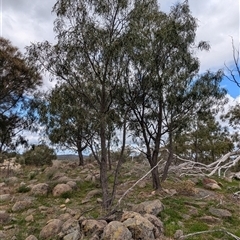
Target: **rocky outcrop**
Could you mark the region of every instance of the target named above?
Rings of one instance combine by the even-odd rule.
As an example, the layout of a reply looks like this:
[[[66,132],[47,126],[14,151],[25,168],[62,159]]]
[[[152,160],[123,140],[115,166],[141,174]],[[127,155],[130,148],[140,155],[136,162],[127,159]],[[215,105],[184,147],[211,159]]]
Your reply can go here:
[[[157,216],[163,209],[163,205],[160,200],[156,199],[158,200],[148,201],[146,201],[141,203],[134,206],[132,210],[139,213],[143,214],[146,213],[151,214]]]
[[[239,180],[240,180],[240,172],[238,172],[234,174],[233,177],[234,179]]]
[[[49,185],[45,183],[39,183],[37,184],[33,186],[32,185],[31,192],[34,196],[47,196],[49,189]]]
[[[216,190],[221,190],[221,187],[218,182],[213,179],[207,178],[205,178],[201,181],[203,182],[203,186],[207,189]]]
[[[232,216],[232,213],[225,209],[222,209],[211,207],[210,206],[209,211],[210,213],[215,216],[221,218],[227,218]]]
[[[50,220],[49,220],[46,226],[41,230],[40,235],[39,234],[40,239],[49,239],[54,238],[60,233],[62,225],[63,225],[63,222],[61,220],[57,219],[52,219]]]
[[[12,210],[13,212],[17,212],[23,210],[24,210],[31,207],[32,203],[30,200],[24,200],[22,201],[18,201],[13,205]]]
[[[123,222],[115,221],[111,221],[104,229],[102,239],[105,240],[121,239],[128,240],[132,240],[132,234],[125,224],[121,223]]]
[[[54,188],[52,192],[53,196],[56,197],[60,196],[65,193],[67,192],[71,192],[72,190],[72,188],[67,184],[57,184]]]

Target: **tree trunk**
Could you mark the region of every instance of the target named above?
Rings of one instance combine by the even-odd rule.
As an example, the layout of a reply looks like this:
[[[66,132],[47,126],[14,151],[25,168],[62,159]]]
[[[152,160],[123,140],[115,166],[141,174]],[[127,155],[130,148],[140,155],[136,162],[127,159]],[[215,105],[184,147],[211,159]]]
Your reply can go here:
[[[172,162],[173,158],[173,146],[172,137],[172,133],[173,132],[169,131],[169,154],[168,159],[165,165],[162,178],[162,181],[165,181],[167,177],[169,168]]]
[[[106,140],[104,123],[102,123],[100,129],[101,148],[101,152],[100,171],[100,181],[102,190],[103,206],[104,210],[107,210],[109,206],[110,202],[108,191],[108,187],[107,170],[107,155]]]
[[[79,161],[79,166],[84,166],[84,160],[83,155],[81,150],[79,153],[78,151]]]
[[[158,167],[157,167],[153,169],[151,173],[152,174],[152,178],[153,188],[156,190],[161,190],[162,188],[161,186],[159,174]]]
[[[108,143],[107,152],[108,164],[109,170],[112,170],[112,168],[111,156],[110,145],[111,141],[109,138]]]
[[[85,148],[86,150],[87,145],[83,146],[82,145],[82,141],[80,140],[78,140],[77,144],[77,148],[79,160],[79,166],[84,166],[84,161],[83,154],[82,153]]]
[[[154,151],[151,159],[148,159],[150,164],[150,167],[153,168],[152,173],[151,171],[152,179],[153,189],[157,190],[161,190],[162,188],[159,175],[158,167],[154,167],[157,165],[158,153],[159,151],[155,149]]]
[[[129,109],[128,109],[125,114],[124,117],[123,128],[122,145],[121,152],[118,161],[115,171],[114,179],[113,190],[112,188],[111,202],[110,204],[112,207],[115,196],[117,186],[118,178],[119,173],[123,162],[123,156],[125,148],[126,143],[126,139],[127,123],[127,115],[129,111]]]

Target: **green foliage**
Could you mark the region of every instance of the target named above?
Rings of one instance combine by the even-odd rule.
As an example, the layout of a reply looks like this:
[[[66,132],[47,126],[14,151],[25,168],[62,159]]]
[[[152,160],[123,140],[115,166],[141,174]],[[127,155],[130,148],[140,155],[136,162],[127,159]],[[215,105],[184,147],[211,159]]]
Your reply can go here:
[[[1,74],[0,83],[0,97],[1,95],[0,104],[0,152],[8,150],[15,150],[18,145],[26,145],[27,143],[25,139],[19,133],[24,129],[30,129],[34,119],[29,118],[29,98],[27,94],[33,93],[37,87],[41,85],[42,81],[38,71],[34,65],[34,63],[28,63],[16,47],[12,46],[10,41],[1,37],[0,38],[0,76]]]
[[[31,190],[28,186],[24,185],[22,185],[18,188],[17,192],[21,193],[25,193],[30,191]]]
[[[26,165],[35,165],[37,166],[50,165],[52,164],[52,160],[54,160],[56,159],[56,155],[54,152],[54,150],[45,145],[37,145],[39,146],[35,146],[35,148],[27,151],[23,153],[22,158],[23,156]]]
[[[189,232],[194,232],[205,231],[209,229],[209,226],[205,223],[200,221],[198,222],[190,223],[189,226]]]
[[[69,191],[70,192],[66,192],[62,193],[60,197],[65,199],[70,198],[72,197],[73,193]]]
[[[217,160],[221,156],[233,150],[234,145],[230,137],[230,133],[226,129],[222,128],[220,124],[215,120],[215,115],[211,111],[207,110],[208,111],[199,112],[191,116],[192,119],[190,123],[181,130],[183,131],[176,132],[175,136],[174,149],[177,155],[184,158],[193,160],[207,164]]]

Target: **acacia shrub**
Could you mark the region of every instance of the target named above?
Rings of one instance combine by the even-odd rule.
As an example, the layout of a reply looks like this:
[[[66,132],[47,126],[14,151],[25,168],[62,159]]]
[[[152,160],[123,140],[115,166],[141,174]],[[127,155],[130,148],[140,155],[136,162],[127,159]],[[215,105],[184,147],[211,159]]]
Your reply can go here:
[[[34,147],[34,148],[25,152],[24,152],[22,156],[26,165],[32,165],[39,166],[48,165],[52,165],[52,160],[57,159],[57,157],[53,149],[47,146],[48,145],[40,145]]]

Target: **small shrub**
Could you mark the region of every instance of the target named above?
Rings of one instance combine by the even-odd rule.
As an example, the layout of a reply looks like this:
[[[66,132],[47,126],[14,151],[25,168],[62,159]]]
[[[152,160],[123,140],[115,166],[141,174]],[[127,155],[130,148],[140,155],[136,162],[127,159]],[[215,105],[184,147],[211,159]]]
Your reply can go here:
[[[29,180],[33,180],[37,175],[37,172],[35,171],[31,171],[28,176]]]
[[[55,153],[53,149],[50,148],[46,145],[39,145],[32,149],[27,151],[23,153],[22,157],[24,158],[26,166],[27,165],[32,165],[39,166],[48,165],[52,165],[52,160],[56,159],[57,158]]]
[[[68,191],[70,192],[66,192],[62,193],[60,197],[65,199],[73,197],[72,196],[72,192]]]
[[[19,193],[25,193],[30,191],[30,188],[24,185],[23,185],[19,187],[17,191]]]

